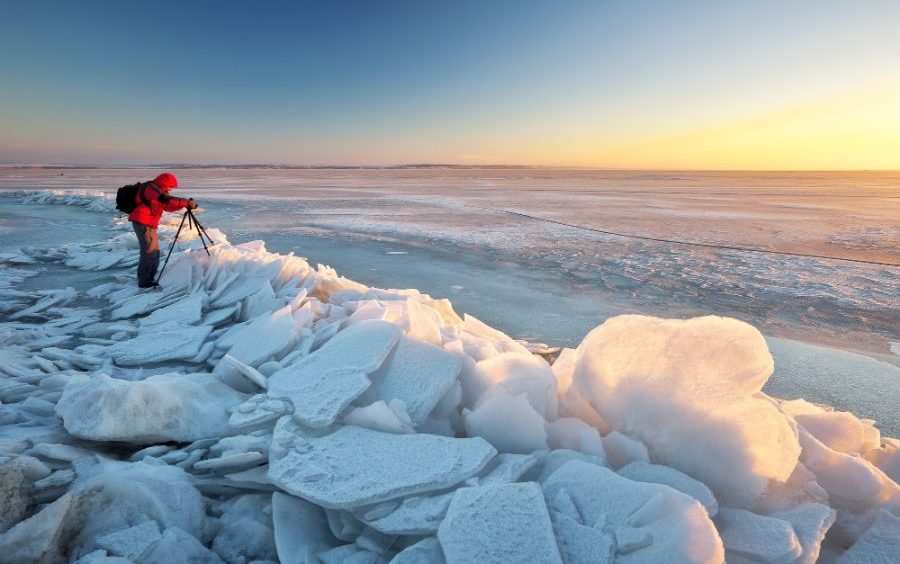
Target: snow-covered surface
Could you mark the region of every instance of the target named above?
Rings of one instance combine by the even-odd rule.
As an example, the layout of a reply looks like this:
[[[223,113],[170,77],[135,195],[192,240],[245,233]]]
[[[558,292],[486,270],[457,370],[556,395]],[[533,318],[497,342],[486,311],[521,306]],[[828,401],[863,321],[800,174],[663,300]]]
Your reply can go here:
[[[557,547],[548,510],[539,486],[532,482],[458,489],[454,495],[446,516],[438,531],[438,538],[448,562],[482,562],[486,564],[524,564],[534,562],[563,564]]]
[[[620,316],[609,320],[586,336],[578,347],[571,394],[580,394],[613,429],[640,440],[647,447],[651,459],[673,467],[701,480],[725,503],[751,507],[765,491],[770,480],[785,482],[795,468],[800,449],[794,425],[778,411],[777,403],[757,395],[772,372],[774,363],[762,336],[755,328],[736,320],[709,316],[687,320],[667,320],[638,316]],[[707,462],[714,451],[722,459],[713,467]]]
[[[395,434],[376,431],[350,425],[341,427],[331,434],[319,437],[305,435],[305,429],[286,416],[276,425],[269,460],[269,478],[276,485],[288,492],[332,509],[356,508],[371,504],[451,487],[476,474],[496,455],[496,450],[481,438],[456,438],[425,434]]]
[[[64,420],[67,432],[76,437],[98,441],[114,441],[138,444],[173,441],[188,442],[205,438],[222,436],[228,434],[228,411],[241,403],[242,395],[209,375],[197,373],[186,379],[183,374],[163,374],[132,382],[113,378],[101,373],[81,380],[74,379],[65,387],[56,407],[56,412]]]
[[[443,561],[639,562],[814,561],[820,553],[862,562],[895,556],[900,497],[897,481],[900,441],[882,436],[874,422],[821,404],[771,397],[761,389],[779,365],[759,331],[739,320],[710,316],[680,321],[633,315],[610,318],[551,364],[509,336],[419,291],[372,289],[298,257],[268,252],[262,240],[234,245],[218,230],[209,257],[190,236],[187,250],[174,254],[160,291],[139,292],[132,285],[135,248],[126,223],[104,223],[110,200],[98,194],[24,195],[24,202],[71,205],[103,226],[103,241],[80,239],[77,221],[65,245],[3,247],[0,259],[0,507],[0,562],[65,559],[87,563],[124,557],[137,562],[187,561],[384,562]],[[170,221],[161,227],[162,245],[175,229]],[[0,200],[3,206],[21,205],[21,194]]]

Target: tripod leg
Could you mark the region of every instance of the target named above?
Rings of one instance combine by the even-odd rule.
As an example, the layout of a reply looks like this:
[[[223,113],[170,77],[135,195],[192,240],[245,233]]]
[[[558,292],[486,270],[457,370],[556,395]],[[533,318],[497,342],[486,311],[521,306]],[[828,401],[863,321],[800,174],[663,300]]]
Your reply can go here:
[[[210,246],[216,245],[212,239],[208,234],[203,226],[198,223],[197,224],[197,225],[200,230],[209,242]]]
[[[198,228],[198,234],[204,249],[208,256],[211,256],[209,251],[205,240],[204,239],[202,231],[201,232]]]
[[[197,226],[198,235],[208,256],[210,256],[210,254],[205,241],[203,237],[203,233],[200,229],[199,224],[191,210],[187,210],[186,214],[187,214],[189,218],[189,222],[196,226]]]
[[[172,252],[177,241],[185,221],[187,215],[186,213],[183,217],[175,236],[171,244],[167,255],[162,268],[160,270],[156,280],[157,285],[161,277],[166,267]]]
[[[210,245],[214,245],[212,238],[208,234],[203,226],[199,222],[196,218],[196,216],[191,213],[193,221],[201,235],[205,236],[208,241],[209,241]]]
[[[214,245],[213,241],[206,231],[196,218],[193,213],[189,210],[190,215],[192,220],[196,226],[198,230],[198,234],[200,235],[200,239],[203,244],[204,248],[208,255],[210,255],[207,245],[204,239],[204,235],[209,241],[210,246]]]

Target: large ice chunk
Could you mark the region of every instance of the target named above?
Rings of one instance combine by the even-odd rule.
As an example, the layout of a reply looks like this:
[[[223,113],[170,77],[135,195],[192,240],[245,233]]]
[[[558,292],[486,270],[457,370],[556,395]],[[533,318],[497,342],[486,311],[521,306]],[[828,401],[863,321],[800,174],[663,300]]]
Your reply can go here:
[[[135,443],[151,443],[165,441],[191,441],[203,438],[223,436],[228,433],[229,409],[240,404],[244,396],[207,374],[164,374],[133,382],[115,379],[102,374],[87,379],[74,381],[66,386],[56,408],[57,414],[61,416],[66,430],[76,437],[101,441],[117,441]]]
[[[836,513],[833,509],[819,503],[807,503],[788,510],[773,513],[769,516],[791,523],[801,545],[802,553],[794,564],[815,564],[818,560],[822,542],[827,531],[835,521]]]
[[[212,330],[212,326],[183,326],[179,324],[161,326],[157,325],[151,325],[143,330],[134,338],[116,343],[108,347],[106,353],[118,366],[134,366],[176,360],[190,360],[198,354],[207,337]]]
[[[642,442],[617,431],[614,431],[602,438],[602,445],[608,461],[613,468],[620,468],[633,462],[649,462],[649,454],[647,448]]]
[[[229,364],[250,381],[262,389],[267,389],[267,379],[262,373],[255,368],[244,363],[228,354],[225,354],[222,359],[225,362]]]
[[[481,438],[458,439],[429,435],[394,435],[353,426],[343,427],[330,434],[319,437],[309,435],[289,416],[284,416],[276,426],[270,453],[269,477],[274,483],[288,492],[327,508],[352,508],[412,494],[442,489],[457,484],[481,470],[497,452]]]
[[[316,553],[336,547],[338,543],[331,534],[325,514],[323,509],[307,501],[279,492],[274,492],[272,498],[272,515],[277,553],[280,561],[284,564],[304,564],[308,562],[316,562]]]
[[[68,287],[63,289],[47,291],[45,296],[39,300],[32,306],[12,313],[8,318],[14,320],[31,316],[37,315],[55,306],[57,306],[74,298],[78,294],[74,288]]]
[[[731,508],[722,508],[715,519],[728,556],[737,555],[751,560],[773,564],[784,564],[795,561],[801,554],[802,550],[800,542],[790,523],[781,519],[755,514],[747,510]]]
[[[785,482],[795,468],[800,451],[795,428],[773,403],[757,395],[773,369],[773,362],[762,335],[753,327],[738,320],[711,316],[685,320],[669,320],[633,315],[614,317],[589,333],[577,349],[578,356],[573,385],[613,428],[643,441],[655,461],[676,468],[708,485],[722,501],[732,505],[749,506],[764,492],[770,480]]]
[[[236,278],[225,286],[220,290],[214,294],[211,306],[218,308],[228,306],[251,296],[261,291],[263,287],[269,285],[269,278],[266,276],[249,276],[245,275]]]
[[[155,521],[147,520],[137,525],[96,537],[96,544],[113,555],[133,559],[137,558],[148,546],[161,538],[161,533]]]
[[[116,292],[109,295],[110,300],[118,306],[111,313],[111,319],[116,320],[130,318],[159,310],[183,300],[186,295],[183,291],[165,292],[161,294],[156,292],[148,292],[135,294],[137,288],[127,288],[122,290],[123,294]]]
[[[692,478],[673,468],[637,461],[629,464],[618,470],[618,474],[630,480],[642,482],[654,483],[666,485],[691,497],[703,504],[710,516],[715,516],[718,510],[718,504],[713,494],[706,485]]]
[[[68,493],[0,536],[0,562],[29,562],[62,560],[61,552],[86,553],[98,548],[100,543],[110,539],[106,535],[149,520],[163,527],[178,527],[187,531],[186,535],[203,536],[209,525],[202,496],[191,484],[186,474],[178,468],[140,463],[103,463],[85,472],[86,476]]]
[[[553,473],[542,485],[547,500],[555,499],[563,489],[569,495],[586,525],[597,526],[616,533],[618,552],[628,552],[629,562],[721,562],[724,558],[724,549],[716,530],[701,503],[665,485],[630,481],[606,468],[578,460],[571,460]]]
[[[865,450],[865,428],[862,422],[850,413],[846,412],[830,412],[822,411],[818,413],[812,413],[796,414],[795,419],[803,428],[829,448],[838,452],[862,454]]]
[[[139,320],[139,324],[143,332],[154,326],[161,326],[155,330],[163,333],[174,326],[180,326],[191,325],[199,322],[202,316],[202,309],[206,299],[205,292],[199,291],[186,298],[165,307],[155,310],[149,315]]]
[[[18,522],[27,514],[28,507],[31,503],[31,487],[34,482],[43,479],[52,474],[50,468],[38,459],[31,456],[18,456],[7,462],[8,458],[4,455],[0,464],[0,532],[5,531]],[[0,440],[0,449],[4,449],[9,443],[4,444]]]
[[[446,517],[439,527],[438,537],[448,564],[458,563],[465,564],[476,562],[483,564],[544,563],[562,563],[556,543],[550,518],[539,486],[532,482],[458,489],[454,496]]]
[[[515,396],[511,395],[502,384],[488,392],[485,398],[474,411],[465,413],[465,426],[468,434],[485,438],[501,452],[526,454],[534,451],[547,449],[547,433],[545,427],[545,421],[529,402],[525,393]]]
[[[880,510],[874,523],[840,559],[840,564],[879,564],[891,562],[900,562],[900,519],[885,510]]]
[[[434,345],[403,336],[392,354],[377,371],[371,374],[372,387],[370,391],[375,397],[388,403],[395,399],[403,401],[406,406],[408,415],[415,426],[421,425],[456,380],[461,368],[461,359]]]
[[[800,440],[803,447],[802,458],[803,464],[815,474],[817,483],[829,493],[832,506],[856,509],[860,507],[875,506],[885,492],[886,478],[878,469],[861,458],[830,449],[806,431],[801,429]]]
[[[0,564],[16,564],[20,562],[33,562],[63,560],[63,556],[60,552],[59,539],[65,530],[66,524],[66,518],[73,504],[74,495],[70,494],[65,494],[57,500],[41,509],[38,513],[19,523],[4,533],[0,535],[0,545],[3,549],[0,553]]]
[[[323,427],[333,423],[336,418],[351,402],[362,394],[371,384],[366,375],[377,369],[389,354],[400,337],[400,329],[395,325],[382,321],[372,320],[354,324],[339,333],[318,350],[294,364],[275,373],[269,379],[268,396],[276,398],[285,398],[294,404],[294,417],[310,427]]]
[[[240,362],[254,368],[269,360],[277,353],[281,352],[289,346],[294,338],[294,326],[289,305],[277,311],[258,317],[230,337],[234,344],[228,350],[229,355]],[[233,364],[226,361],[217,363],[214,373],[218,377],[236,389],[245,392],[255,391],[254,386],[243,376],[241,370]]]
[[[544,419],[555,420],[558,414],[556,380],[548,363],[542,358],[527,352],[506,352],[481,361],[477,363],[473,383],[467,387],[476,389],[478,397],[482,397],[484,392],[492,389],[498,385],[504,385],[511,394],[526,393],[530,404]],[[469,394],[476,393],[470,388]]]
[[[551,449],[568,449],[581,450],[581,432],[591,429],[590,425],[580,419],[573,417],[561,417],[555,421],[551,422],[546,425],[547,437],[548,443]]]
[[[590,527],[581,523],[574,517],[568,514],[557,511],[551,509],[551,519],[553,523],[559,550],[565,564],[606,564],[614,561],[615,539],[614,535],[604,531],[602,527]]]

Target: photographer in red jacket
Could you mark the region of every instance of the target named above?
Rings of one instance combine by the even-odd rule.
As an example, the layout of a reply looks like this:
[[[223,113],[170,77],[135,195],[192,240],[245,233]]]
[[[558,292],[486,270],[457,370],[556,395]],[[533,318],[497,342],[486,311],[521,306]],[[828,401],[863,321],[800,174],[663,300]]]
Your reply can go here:
[[[160,219],[164,211],[172,212],[184,209],[195,209],[197,205],[192,198],[186,199],[169,196],[170,191],[178,186],[177,179],[173,174],[167,172],[157,176],[153,181],[145,183],[138,188],[136,199],[137,206],[128,218],[132,223],[140,245],[140,256],[137,275],[139,288],[151,288],[157,286],[155,278],[159,263],[160,254],[157,235],[157,230]]]

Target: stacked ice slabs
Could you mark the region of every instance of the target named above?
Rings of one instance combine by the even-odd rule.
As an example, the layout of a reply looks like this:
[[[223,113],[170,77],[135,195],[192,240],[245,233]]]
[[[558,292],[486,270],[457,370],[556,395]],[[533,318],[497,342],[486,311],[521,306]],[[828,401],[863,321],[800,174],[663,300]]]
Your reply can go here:
[[[268,253],[261,241],[231,246],[219,232],[210,258],[195,249],[172,258],[159,292],[141,292],[117,281],[93,287],[90,303],[69,288],[38,293],[17,290],[33,263],[78,260],[69,266],[110,272],[128,265],[125,232],[117,242],[5,253],[0,275],[4,303],[0,356],[0,563],[62,558],[85,563],[120,558],[132,561],[445,562],[814,562],[822,553],[852,563],[896,559],[900,534],[900,442],[880,437],[872,422],[799,400],[782,402],[760,392],[774,366],[759,331],[737,320],[709,317],[683,321],[627,316],[611,319],[588,335],[577,349],[565,349],[552,365],[502,333],[415,290],[383,290],[366,287],[297,257]]]

